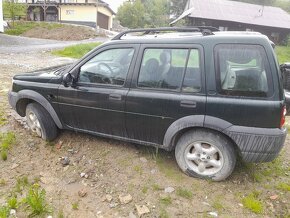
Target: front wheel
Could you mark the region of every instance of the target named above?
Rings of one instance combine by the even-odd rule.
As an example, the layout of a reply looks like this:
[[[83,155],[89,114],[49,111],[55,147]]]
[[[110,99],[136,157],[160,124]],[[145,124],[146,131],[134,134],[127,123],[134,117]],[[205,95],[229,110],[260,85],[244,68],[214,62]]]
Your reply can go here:
[[[26,113],[27,123],[31,130],[38,136],[46,140],[50,141],[56,138],[57,136],[57,127],[54,122],[50,115],[40,104],[36,103],[31,103],[27,105],[26,109]]]
[[[179,140],[176,146],[175,150],[175,154],[176,160],[179,166],[183,172],[190,176],[200,178],[210,179],[214,181],[220,181],[225,179],[231,174],[234,169],[236,161],[236,154],[233,146],[231,142],[224,136],[219,133],[213,131],[207,130],[202,130],[192,130],[185,133]]]

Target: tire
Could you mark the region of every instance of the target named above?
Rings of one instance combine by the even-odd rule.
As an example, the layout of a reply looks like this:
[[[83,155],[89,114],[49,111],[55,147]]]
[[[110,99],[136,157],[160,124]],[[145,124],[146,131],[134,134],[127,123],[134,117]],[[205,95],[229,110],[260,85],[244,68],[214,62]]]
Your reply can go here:
[[[233,144],[224,136],[214,131],[197,129],[198,130],[191,130],[182,135],[178,141],[175,150],[175,154],[176,160],[179,166],[184,173],[192,177],[200,178],[205,179],[209,179],[215,181],[220,181],[225,179],[231,174],[234,169],[236,162],[236,153]]]
[[[37,103],[31,103],[27,105],[26,109],[26,113],[27,123],[30,129],[40,137],[45,140],[50,141],[54,140],[57,136],[57,127],[49,113],[39,104]]]

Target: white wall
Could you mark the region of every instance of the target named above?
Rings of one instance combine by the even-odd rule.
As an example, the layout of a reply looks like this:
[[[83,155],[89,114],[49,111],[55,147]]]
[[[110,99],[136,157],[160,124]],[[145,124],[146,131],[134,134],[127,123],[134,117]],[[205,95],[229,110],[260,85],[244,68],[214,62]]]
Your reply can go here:
[[[0,0],[0,32],[4,32],[3,21],[3,15],[2,4],[2,0]]]

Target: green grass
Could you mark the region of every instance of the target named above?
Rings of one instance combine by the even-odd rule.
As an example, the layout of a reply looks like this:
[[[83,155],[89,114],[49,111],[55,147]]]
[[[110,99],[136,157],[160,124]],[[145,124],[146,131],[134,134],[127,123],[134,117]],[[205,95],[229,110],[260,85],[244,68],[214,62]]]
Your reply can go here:
[[[172,200],[170,196],[161,196],[159,200],[161,204],[166,205],[167,206],[172,204]]]
[[[8,207],[4,206],[0,206],[0,218],[8,218],[10,213],[10,211]]]
[[[288,46],[276,46],[275,51],[276,53],[280,64],[282,64],[286,62],[290,62],[290,46],[286,47]]]
[[[170,217],[168,212],[163,208],[161,208],[159,216],[161,218],[169,218]]]
[[[191,191],[184,188],[178,187],[176,191],[176,194],[181,197],[188,199],[192,199],[193,195],[193,193]]]
[[[147,187],[149,186],[144,186],[142,189],[142,193],[145,194],[147,193],[149,188]]]
[[[5,30],[5,34],[12,35],[20,35],[34,28],[39,27],[45,28],[50,30],[52,29],[59,28],[65,26],[62,24],[54,23],[36,22],[30,22],[21,21],[13,23],[15,24],[12,27],[12,23],[10,23],[11,27],[10,29]]]
[[[263,211],[263,202],[257,197],[259,197],[259,193],[257,192],[253,192],[251,193],[242,199],[242,204],[243,202],[244,207],[257,214],[261,214]]]
[[[39,216],[47,214],[50,211],[47,203],[46,202],[46,193],[44,189],[41,189],[39,185],[37,184],[33,184],[30,188],[24,202],[28,205],[28,209],[31,213],[30,216]]]
[[[164,189],[157,184],[153,184],[152,187],[154,191],[159,191]]]
[[[81,44],[70,46],[67,47],[61,50],[56,50],[52,51],[52,54],[58,56],[65,57],[76,58],[80,58],[93,49],[101,44],[101,43],[96,42],[98,43],[91,43]]]
[[[280,183],[275,187],[278,189],[282,191],[285,191],[290,192],[290,184],[284,183],[280,182],[282,183]]]
[[[10,209],[17,209],[18,205],[18,201],[16,197],[12,197],[7,200],[7,204]]]
[[[74,210],[78,210],[79,206],[78,202],[74,202],[76,203],[72,203],[72,209]]]
[[[7,152],[8,150],[15,141],[15,134],[12,132],[6,132],[8,133],[4,133],[0,135],[0,147],[1,159],[4,161],[6,161],[8,157],[7,154]]]

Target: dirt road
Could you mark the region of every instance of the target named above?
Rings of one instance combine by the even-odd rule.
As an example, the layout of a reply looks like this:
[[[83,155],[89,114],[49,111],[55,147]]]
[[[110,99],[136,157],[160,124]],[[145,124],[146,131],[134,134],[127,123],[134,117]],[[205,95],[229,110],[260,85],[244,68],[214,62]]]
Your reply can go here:
[[[0,125],[0,132],[13,132],[17,138],[9,150],[7,161],[0,160],[0,207],[3,206],[21,179],[28,178],[29,183],[38,182],[46,191],[46,199],[51,209],[50,214],[54,217],[135,217],[139,214],[136,206],[143,206],[150,211],[141,217],[285,217],[289,216],[289,175],[290,143],[289,136],[282,153],[275,162],[262,164],[244,164],[239,162],[233,174],[227,181],[215,183],[198,179],[190,178],[180,172],[174,158],[174,154],[162,151],[156,153],[155,149],[117,141],[66,131],[61,131],[60,136],[53,143],[47,143],[32,135],[25,127],[25,121],[16,115],[9,106],[7,100],[7,92],[11,85],[11,79],[14,74],[26,71],[74,61],[70,59],[54,57],[49,52],[35,52],[12,54],[0,54],[0,106],[5,122]],[[30,213],[20,206],[16,210],[17,217],[26,217]],[[69,165],[62,166],[61,157],[69,157]],[[254,210],[256,204],[261,205],[261,210]],[[16,198],[20,199],[24,196],[18,193]]]

